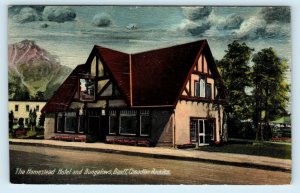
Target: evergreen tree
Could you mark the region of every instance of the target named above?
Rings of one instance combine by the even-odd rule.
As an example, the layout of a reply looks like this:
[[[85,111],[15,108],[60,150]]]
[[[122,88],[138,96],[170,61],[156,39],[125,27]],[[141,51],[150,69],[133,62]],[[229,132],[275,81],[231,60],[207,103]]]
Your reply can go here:
[[[13,130],[13,126],[14,116],[13,111],[10,111],[9,116],[9,131],[11,132]]]
[[[285,108],[286,109],[289,98],[288,94],[290,89],[289,90],[289,86],[285,80],[285,73],[287,69],[286,61],[278,57],[273,48],[266,48],[255,54],[254,55],[252,60],[254,64],[252,68],[253,92],[253,103],[254,108],[253,115],[253,119],[254,125],[256,129],[256,140],[263,140],[271,137],[270,126],[270,120],[277,118],[286,114]]]
[[[45,113],[44,112],[42,113],[41,114],[39,118],[39,121],[38,125],[43,128],[44,127],[45,117]]]

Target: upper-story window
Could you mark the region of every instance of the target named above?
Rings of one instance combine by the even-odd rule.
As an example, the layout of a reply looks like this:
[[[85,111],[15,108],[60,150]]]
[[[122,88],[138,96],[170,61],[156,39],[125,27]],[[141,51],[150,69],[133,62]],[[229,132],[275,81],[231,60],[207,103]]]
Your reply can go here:
[[[200,97],[205,97],[205,92],[206,86],[205,79],[200,79]]]
[[[95,89],[95,81],[92,79],[84,78],[80,78],[79,83],[80,83],[79,88],[79,99],[83,101],[94,101],[95,99],[96,90]]]
[[[15,110],[17,113],[19,109],[19,105],[15,105]]]
[[[29,105],[26,105],[26,112],[29,112]]]
[[[206,83],[206,80],[203,78],[202,77],[199,81],[195,81],[194,84],[194,95],[195,97],[208,98],[212,98],[212,88],[211,83]]]
[[[211,88],[211,84],[207,83],[209,84],[206,84],[206,98],[211,98],[212,97],[211,94],[212,93]]]
[[[39,112],[39,105],[36,105],[36,112]]]

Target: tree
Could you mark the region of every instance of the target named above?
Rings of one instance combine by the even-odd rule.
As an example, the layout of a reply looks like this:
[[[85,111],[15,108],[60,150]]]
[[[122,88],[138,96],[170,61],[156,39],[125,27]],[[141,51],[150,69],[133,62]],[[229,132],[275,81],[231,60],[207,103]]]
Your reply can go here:
[[[13,126],[14,116],[13,111],[10,111],[9,116],[9,131],[11,132],[13,130]]]
[[[39,91],[35,94],[35,100],[45,100],[44,93],[45,92]]]
[[[29,124],[31,127],[31,129],[35,128],[36,124],[36,117],[37,119],[36,109],[34,108],[33,112],[31,109],[29,112]]]
[[[251,86],[250,71],[250,67],[249,63],[253,49],[249,47],[244,43],[239,43],[238,41],[234,41],[228,45],[228,50],[225,50],[226,54],[221,60],[217,62],[224,84],[226,88],[226,102],[224,105],[225,112],[228,118],[228,126],[230,130],[235,130],[232,132],[236,132],[235,127],[237,126],[236,124],[241,120],[248,119],[251,115],[248,110],[249,106],[250,96],[246,94],[246,89]]]
[[[288,67],[287,67],[285,59],[280,59],[275,52],[273,48],[262,49],[262,50],[254,55],[252,60],[254,64],[252,68],[253,93],[254,101],[253,121],[256,129],[256,140],[263,140],[270,137],[270,120],[275,119],[286,114],[285,108],[286,109],[289,98],[288,94],[290,89],[289,86],[285,80],[285,73]]]
[[[46,113],[42,112],[39,118],[39,123],[37,124],[41,127],[44,127],[45,118],[45,114]]]

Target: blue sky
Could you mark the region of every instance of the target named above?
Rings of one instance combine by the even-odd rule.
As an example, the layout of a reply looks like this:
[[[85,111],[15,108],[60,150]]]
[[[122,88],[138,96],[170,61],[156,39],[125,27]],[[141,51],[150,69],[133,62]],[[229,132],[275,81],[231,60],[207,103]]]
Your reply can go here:
[[[20,7],[13,7],[8,10],[8,43],[14,43],[26,39],[33,40],[51,53],[59,57],[61,64],[73,68],[77,65],[85,62],[92,47],[96,44],[129,53],[139,52],[178,44],[201,39],[207,39],[212,50],[213,54],[216,59],[221,59],[225,53],[228,44],[235,40],[244,41],[251,47],[258,51],[263,48],[270,47],[274,47],[280,56],[287,59],[290,66],[291,62],[291,41],[290,14],[289,7],[276,8],[272,7],[183,7],[176,6],[174,7],[158,6],[153,7],[133,6],[68,6],[60,7],[46,6],[42,12],[38,8]],[[54,18],[50,19],[51,13]]]

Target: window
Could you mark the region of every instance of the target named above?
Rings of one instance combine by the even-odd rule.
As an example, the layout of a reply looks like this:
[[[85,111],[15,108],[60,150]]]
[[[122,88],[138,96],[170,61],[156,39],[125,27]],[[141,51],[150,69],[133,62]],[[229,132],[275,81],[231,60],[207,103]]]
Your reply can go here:
[[[205,85],[206,87],[205,79],[200,79],[200,97],[205,97]]]
[[[118,129],[118,125],[117,121],[118,121],[116,113],[116,110],[113,110],[109,111],[109,134],[116,134]]]
[[[95,81],[91,79],[80,78],[79,95],[80,100],[85,101],[94,101],[95,99],[95,92],[96,94],[95,87]]]
[[[206,96],[207,98],[211,98],[211,84],[206,84]]]
[[[78,121],[78,132],[80,133],[84,133],[84,124],[85,126],[84,121],[84,117],[83,116],[79,116]]]
[[[19,105],[15,105],[15,110],[17,113],[19,109]]]
[[[36,105],[36,112],[39,112],[39,105]]]
[[[149,136],[151,128],[151,119],[150,114],[148,110],[141,110],[140,113],[140,135],[143,136]]]
[[[29,118],[25,118],[25,125],[28,125],[29,123]]]
[[[57,126],[56,124],[57,128],[56,126],[57,132],[63,132],[64,128],[64,120],[63,113],[58,113],[57,118]]]
[[[194,118],[190,120],[190,136],[191,142],[196,142],[200,145],[203,145],[208,144],[212,141],[214,140],[214,120],[202,119],[200,119]]]
[[[197,121],[193,120],[191,120],[190,127],[190,138],[191,142],[196,142],[197,140]]]
[[[120,134],[134,135],[136,134],[137,126],[136,111],[132,110],[121,110],[120,115]]]
[[[206,83],[204,78],[201,78],[200,81],[195,81],[194,88],[195,89],[194,92],[195,90],[194,95],[196,97],[205,97],[206,95]]]
[[[77,130],[78,123],[77,122],[76,112],[66,112],[65,115],[65,132],[70,132],[75,133]]]
[[[200,85],[199,81],[195,81],[195,96],[198,97],[200,96]]]
[[[29,112],[29,105],[26,105],[26,112]]]

